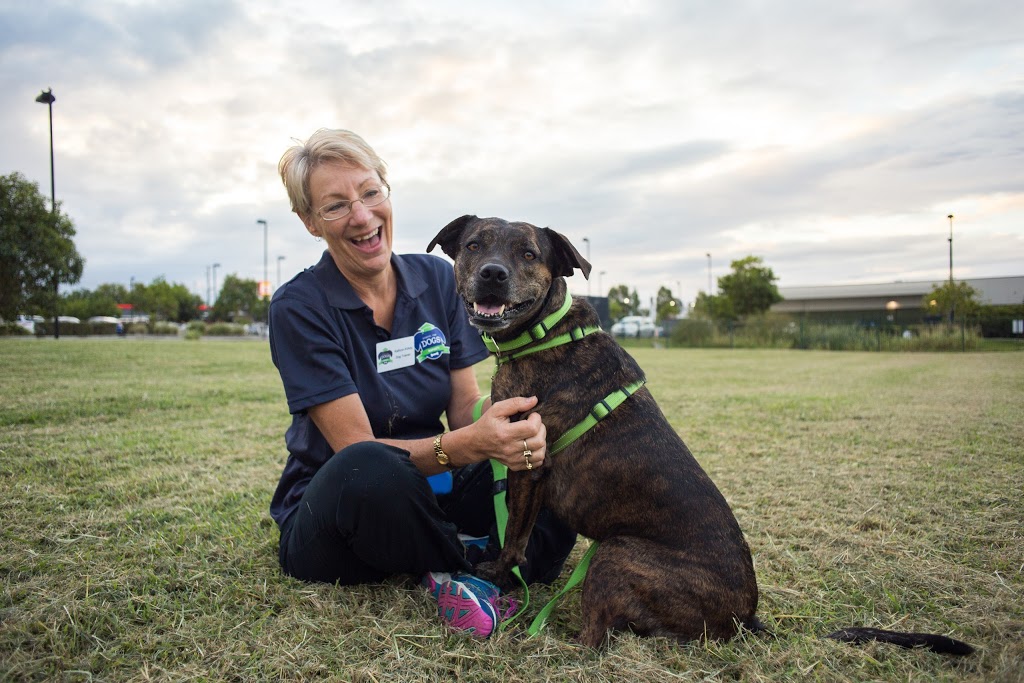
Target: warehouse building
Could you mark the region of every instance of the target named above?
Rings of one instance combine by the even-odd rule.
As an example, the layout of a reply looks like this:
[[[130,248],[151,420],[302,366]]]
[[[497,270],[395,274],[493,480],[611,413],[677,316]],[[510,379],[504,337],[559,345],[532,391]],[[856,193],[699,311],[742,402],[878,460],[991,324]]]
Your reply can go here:
[[[941,281],[926,281],[908,282],[898,281],[890,283],[793,287],[780,287],[779,292],[785,299],[771,307],[772,312],[801,315],[820,321],[869,324],[885,321],[906,325],[921,323],[942,315],[942,311],[929,311],[923,305],[923,300]],[[978,292],[978,301],[984,305],[1024,305],[1024,276],[1010,277],[972,278],[963,280]]]

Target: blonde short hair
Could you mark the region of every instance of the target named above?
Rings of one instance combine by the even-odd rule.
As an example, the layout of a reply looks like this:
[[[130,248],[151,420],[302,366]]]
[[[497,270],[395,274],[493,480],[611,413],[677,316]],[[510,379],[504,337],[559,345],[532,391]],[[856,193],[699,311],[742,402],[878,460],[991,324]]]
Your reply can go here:
[[[308,216],[312,210],[309,188],[309,179],[312,171],[323,163],[342,162],[377,172],[382,182],[386,183],[386,165],[371,147],[357,134],[347,130],[320,128],[304,143],[289,147],[282,156],[278,165],[278,169],[290,200],[292,210],[301,217]]]

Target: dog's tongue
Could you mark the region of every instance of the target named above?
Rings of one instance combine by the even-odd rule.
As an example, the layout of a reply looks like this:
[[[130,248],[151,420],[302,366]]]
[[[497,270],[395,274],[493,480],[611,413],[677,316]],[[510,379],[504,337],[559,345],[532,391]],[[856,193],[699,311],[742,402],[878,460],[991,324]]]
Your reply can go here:
[[[499,315],[503,313],[505,306],[503,305],[492,305],[476,302],[475,301],[474,306],[477,313],[487,315]]]

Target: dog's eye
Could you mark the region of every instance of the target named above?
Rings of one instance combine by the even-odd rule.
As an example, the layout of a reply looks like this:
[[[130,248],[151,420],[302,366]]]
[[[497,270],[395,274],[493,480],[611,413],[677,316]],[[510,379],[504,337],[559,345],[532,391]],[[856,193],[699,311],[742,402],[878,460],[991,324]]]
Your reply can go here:
[[[480,246],[479,243],[474,241],[475,242],[471,242],[466,245],[466,249],[469,251],[475,251],[479,250]]]
[[[526,260],[531,261],[535,259],[536,255],[531,251],[526,251],[523,256]]]

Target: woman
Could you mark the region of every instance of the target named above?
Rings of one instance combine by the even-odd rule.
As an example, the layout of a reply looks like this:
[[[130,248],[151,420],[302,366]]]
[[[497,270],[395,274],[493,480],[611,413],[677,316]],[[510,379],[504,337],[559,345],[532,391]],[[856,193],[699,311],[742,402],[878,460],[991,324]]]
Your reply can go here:
[[[497,587],[468,574],[472,560],[496,550],[490,458],[516,470],[543,466],[547,435],[539,414],[515,422],[512,418],[536,406],[536,397],[514,398],[491,405],[480,394],[472,366],[488,355],[457,294],[451,264],[428,254],[392,254],[392,209],[385,164],[359,136],[349,131],[320,129],[306,143],[287,149],[278,166],[293,209],[313,237],[327,245],[321,261],[280,288],[270,304],[270,341],[273,360],[281,375],[293,421],[285,436],[289,457],[271,504],[271,514],[280,527],[280,563],[285,572],[299,579],[352,584],[378,581],[399,573],[420,577],[438,600],[438,612],[450,626],[486,638],[501,619]],[[553,581],[575,541],[575,534],[544,511],[529,544],[523,574],[527,581]],[[450,488],[430,484],[450,472]],[[478,400],[486,409],[478,421],[471,419]],[[443,430],[442,412],[450,431]]]

